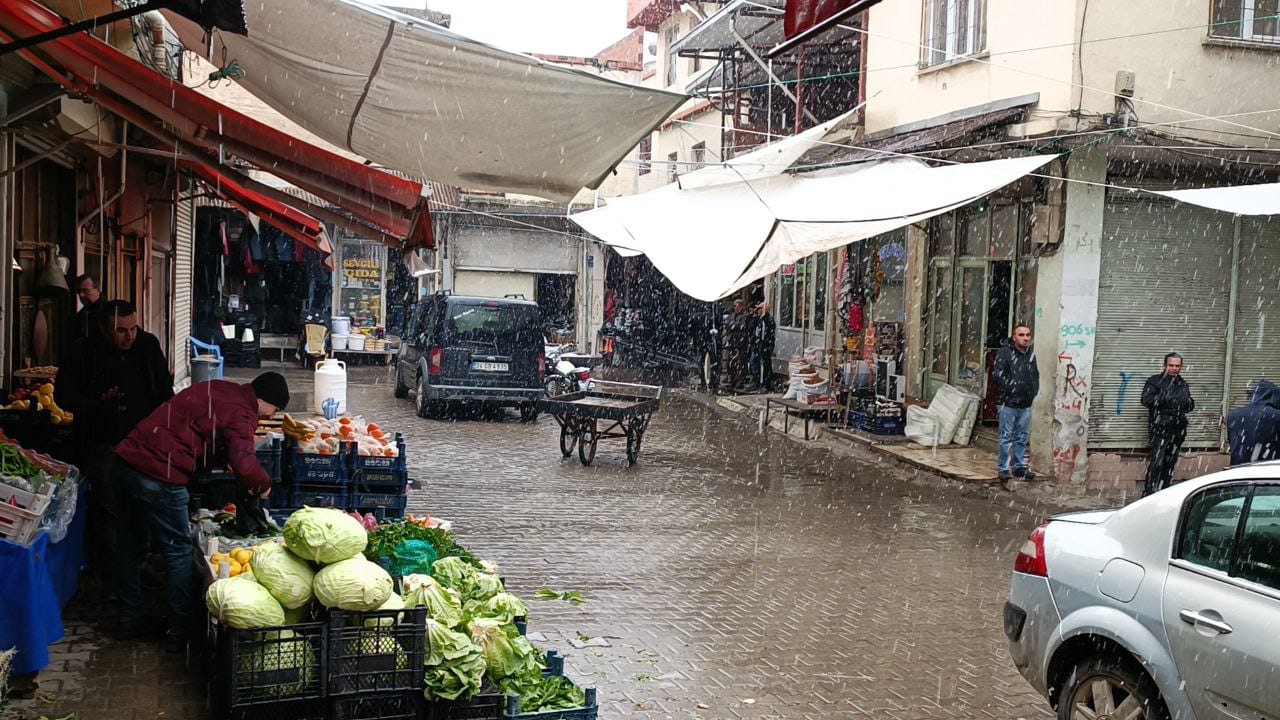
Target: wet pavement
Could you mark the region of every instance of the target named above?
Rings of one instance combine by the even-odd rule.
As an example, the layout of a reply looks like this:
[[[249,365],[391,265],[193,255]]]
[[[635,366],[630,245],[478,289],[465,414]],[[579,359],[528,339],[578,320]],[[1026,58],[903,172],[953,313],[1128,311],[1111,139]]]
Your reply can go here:
[[[353,369],[350,405],[407,436],[411,474],[424,485],[410,499],[410,512],[426,512],[453,520],[460,542],[499,564],[510,588],[531,602],[530,634],[568,656],[568,672],[582,684],[599,688],[602,718],[1049,718],[1047,705],[1014,670],[1007,655],[1000,619],[1015,551],[1040,518],[950,489],[907,482],[895,471],[800,445],[776,434],[761,435],[690,400],[670,396],[650,427],[639,465],[628,468],[621,442],[602,442],[593,467],[560,458],[557,423],[550,416],[525,425],[512,412],[475,419],[418,419],[410,401],[395,401],[382,369]],[[197,671],[159,657],[153,646],[113,643],[97,637],[98,612],[74,608],[54,662],[66,661],[69,645],[77,654],[41,704],[20,703],[17,717],[80,711],[79,718],[205,717]],[[533,600],[541,588],[580,591],[586,604]]]

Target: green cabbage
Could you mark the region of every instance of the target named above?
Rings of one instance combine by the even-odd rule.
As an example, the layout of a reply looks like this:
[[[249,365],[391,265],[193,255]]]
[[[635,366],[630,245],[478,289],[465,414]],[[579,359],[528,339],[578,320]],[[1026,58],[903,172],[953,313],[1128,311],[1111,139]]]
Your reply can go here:
[[[465,562],[460,557],[446,557],[433,562],[433,576],[438,582],[446,587],[462,592],[471,575],[477,572],[475,567]]]
[[[384,627],[393,627],[399,622],[403,620],[403,614],[400,614],[395,617],[386,617],[366,619],[364,623],[365,628]],[[405,603],[401,596],[393,592],[388,598],[377,610],[384,611],[399,610],[405,608]]]
[[[463,617],[460,599],[457,591],[444,586],[431,576],[415,574],[402,578],[405,606],[410,607],[425,606],[430,618],[450,628],[456,627],[462,623]]]
[[[359,556],[328,565],[316,573],[314,585],[315,597],[326,607],[354,611],[368,611],[378,609],[392,595],[393,581],[389,574],[381,567]]]
[[[283,533],[288,549],[301,558],[323,564],[334,563],[354,557],[362,553],[368,542],[368,534],[359,521],[344,512],[331,508],[318,508],[304,507],[293,513],[285,523]]]
[[[297,695],[308,688],[316,671],[316,657],[310,642],[304,639],[295,639],[295,634],[288,630],[257,633],[253,643],[253,650],[240,657],[237,670],[242,677],[255,686],[254,695],[258,697],[271,697]]]
[[[501,687],[505,680],[517,685],[535,682],[545,667],[544,655],[539,651],[511,625],[505,625],[495,620],[481,618],[469,622],[468,628],[471,638],[482,650],[485,656],[488,677],[499,682]]]
[[[425,661],[426,671],[424,696],[429,700],[468,700],[480,691],[486,668],[485,657],[481,649],[466,634],[454,631],[434,620],[427,618],[428,653]]]
[[[252,574],[255,580],[269,591],[272,595],[286,610],[300,608],[310,603],[313,597],[312,585],[316,574],[308,563],[295,555],[279,543],[269,542],[259,546],[254,552],[252,562]]]
[[[525,618],[528,614],[528,609],[525,603],[519,598],[511,593],[501,592],[484,602],[474,601],[466,605],[466,614],[469,619],[485,618],[495,620],[503,625],[510,625],[518,618]]]
[[[284,610],[267,589],[248,577],[238,576],[219,580],[211,584],[206,593],[206,605],[211,615],[225,626],[238,629],[251,629],[277,627],[285,624]]]
[[[476,572],[472,575],[463,594],[464,600],[480,602],[486,602],[497,595],[505,591],[503,584],[496,574]]]

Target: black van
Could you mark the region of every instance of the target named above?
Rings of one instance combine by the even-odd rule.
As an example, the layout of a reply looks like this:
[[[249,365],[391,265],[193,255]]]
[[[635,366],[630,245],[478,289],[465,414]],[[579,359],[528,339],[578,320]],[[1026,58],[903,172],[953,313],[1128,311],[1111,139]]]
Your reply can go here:
[[[416,406],[419,416],[427,417],[447,402],[469,402],[519,408],[523,419],[532,420],[537,417],[537,400],[543,396],[544,354],[543,320],[540,307],[532,301],[437,294],[420,302],[412,314],[396,363],[395,394],[397,398],[407,397],[411,388],[416,388]]]

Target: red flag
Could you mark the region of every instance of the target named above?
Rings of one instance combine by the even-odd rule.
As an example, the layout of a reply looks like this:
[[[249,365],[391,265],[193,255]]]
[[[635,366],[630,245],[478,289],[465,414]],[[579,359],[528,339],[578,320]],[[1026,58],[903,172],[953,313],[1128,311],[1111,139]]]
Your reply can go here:
[[[790,39],[808,31],[812,30],[854,8],[861,10],[874,4],[879,0],[787,0],[784,26],[786,39]]]

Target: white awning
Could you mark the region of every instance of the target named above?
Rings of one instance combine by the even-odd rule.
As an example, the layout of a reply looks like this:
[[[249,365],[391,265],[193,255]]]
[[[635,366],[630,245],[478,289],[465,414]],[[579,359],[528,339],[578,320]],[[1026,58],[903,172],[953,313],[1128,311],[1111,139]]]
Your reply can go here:
[[[672,45],[672,52],[691,51],[712,51],[738,47],[738,41],[735,33],[754,47],[765,47],[775,45],[784,39],[782,0],[733,0],[696,26],[685,36]]]
[[[235,61],[245,74],[239,83],[275,109],[322,138],[370,160],[417,177],[473,189],[526,194],[566,203],[584,187],[597,187],[619,161],[686,99],[683,95],[622,83],[488,46],[422,20],[356,0],[256,0],[245,5],[251,35],[214,34],[211,57]],[[187,48],[205,55],[207,39],[202,28],[172,13],[166,13]]]
[[[756,179],[778,175],[789,170],[800,158],[814,148],[824,144],[828,136],[836,132],[857,115],[863,105],[859,106],[831,120],[792,136],[787,136],[719,164],[709,165],[678,176],[677,183],[680,189],[685,190]]]
[[[663,189],[652,193],[611,199],[608,206],[571,216],[578,224],[605,243],[644,253],[680,290],[699,300],[712,301],[802,258],[921,221],[971,203],[1050,162],[1056,155],[1036,156],[932,168],[917,159],[896,159],[799,175],[786,175],[688,190]]]
[[[1152,191],[1156,194],[1164,196],[1183,202],[1238,215],[1280,215],[1280,183],[1261,184],[1200,189],[1167,191]]]

